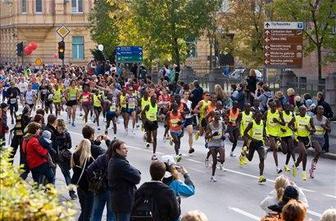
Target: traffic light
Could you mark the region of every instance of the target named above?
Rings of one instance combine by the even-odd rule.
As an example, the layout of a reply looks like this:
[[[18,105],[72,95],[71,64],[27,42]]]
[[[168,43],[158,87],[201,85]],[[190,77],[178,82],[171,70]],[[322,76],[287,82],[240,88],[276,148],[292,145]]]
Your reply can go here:
[[[24,50],[23,42],[20,42],[16,44],[16,52],[17,56],[23,56],[23,48]]]
[[[59,43],[58,41],[58,55],[59,59],[64,60],[65,45],[65,42],[64,41],[60,41]]]

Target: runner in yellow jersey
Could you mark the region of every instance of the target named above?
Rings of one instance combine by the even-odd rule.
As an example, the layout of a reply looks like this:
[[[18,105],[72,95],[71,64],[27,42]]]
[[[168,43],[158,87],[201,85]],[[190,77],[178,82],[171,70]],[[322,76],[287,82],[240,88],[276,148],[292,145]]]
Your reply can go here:
[[[300,108],[299,106],[299,115],[295,116],[294,121],[295,128],[294,129],[296,133],[297,137],[296,136],[297,145],[300,149],[304,150],[304,154],[299,155],[299,157],[296,162],[295,166],[293,169],[293,175],[296,175],[297,168],[302,161],[303,172],[302,170],[301,177],[303,181],[307,180],[306,166],[307,162],[307,156],[306,149],[307,149],[311,146],[310,137],[311,133],[315,133],[315,129],[312,118],[306,114],[307,110],[305,106],[301,106]],[[319,157],[320,152],[321,151],[317,150],[318,155]]]
[[[61,88],[60,88],[58,84],[56,84],[54,85],[53,96],[53,104],[54,102],[56,116],[60,115],[61,110],[62,98],[63,92]]]
[[[195,140],[197,140],[199,136],[202,136],[207,126],[206,118],[207,110],[211,103],[210,98],[210,93],[208,92],[204,92],[203,96],[203,100],[202,100],[198,103],[194,109],[194,113],[198,114],[199,116],[198,132],[196,132],[195,136]]]
[[[99,90],[95,90],[93,97],[93,106],[94,110],[95,118],[94,122],[97,124],[97,130],[100,130],[99,119],[100,115],[102,111],[102,105],[104,101],[103,96]]]
[[[251,110],[251,106],[248,102],[245,106],[245,110],[242,112],[240,114],[238,121],[240,121],[240,134],[243,140],[243,145],[242,152],[248,153],[247,152],[248,141],[249,141],[247,136],[244,136],[245,129],[247,128],[248,124],[252,122],[253,118],[253,114]],[[240,164],[241,166],[247,164],[246,158],[243,158],[244,153],[241,153],[239,158]]]
[[[279,135],[281,139],[281,148],[283,153],[286,154],[286,159],[284,167],[284,171],[286,172],[290,172],[289,162],[291,157],[293,158],[294,164],[295,162],[295,151],[293,135],[294,135],[293,131],[293,127],[292,123],[291,123],[294,117],[293,111],[294,107],[292,105],[286,104],[284,106],[284,111],[282,111],[280,117],[284,124],[280,126],[280,131]]]
[[[248,125],[244,132],[244,136],[249,137],[247,138],[251,141],[248,148],[248,153],[245,157],[250,161],[252,161],[255,150],[257,152],[259,156],[259,181],[258,179],[259,184],[262,184],[266,182],[266,178],[263,174],[264,170],[265,150],[264,145],[265,129],[264,124],[262,120],[262,115],[260,111],[256,110],[254,114],[254,120],[248,124]]]
[[[66,97],[66,104],[68,108],[67,109],[68,114],[69,124],[72,123],[72,126],[75,127],[75,123],[76,109],[77,108],[79,95],[79,91],[76,85],[76,81],[74,80],[72,80],[68,89],[67,88],[65,99]]]
[[[156,95],[152,95],[154,96],[151,96],[151,102],[147,105],[144,108],[142,112],[142,118],[144,122],[144,127],[147,135],[146,138],[147,139],[146,148],[149,148],[149,142],[150,144],[152,140],[153,142],[153,151],[152,160],[157,160],[156,152],[157,142],[158,116],[158,106],[156,100]]]
[[[275,163],[277,173],[281,173],[282,169],[279,168],[278,163],[277,142],[279,136],[280,130],[280,126],[282,123],[279,112],[276,108],[276,104],[274,100],[270,100],[268,104],[269,104],[269,110],[265,113],[264,117],[266,124],[266,133],[271,151],[273,151],[273,155]]]
[[[128,129],[129,115],[127,111],[129,110],[127,109],[128,103],[128,97],[129,95],[127,93],[126,88],[123,88],[119,97],[119,102],[122,118],[123,116],[124,128],[127,136],[128,132]]]

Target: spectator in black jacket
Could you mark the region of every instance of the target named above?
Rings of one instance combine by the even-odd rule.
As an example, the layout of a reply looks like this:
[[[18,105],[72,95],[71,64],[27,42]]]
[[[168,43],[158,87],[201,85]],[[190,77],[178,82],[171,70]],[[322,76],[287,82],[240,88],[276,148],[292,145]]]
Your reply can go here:
[[[318,103],[317,106],[323,106],[324,110],[324,116],[328,118],[328,119],[332,119],[333,117],[333,112],[329,104],[325,101],[324,94],[322,92],[318,92],[317,95],[317,99]],[[323,151],[329,152],[329,133],[325,133],[324,139],[325,137],[325,143],[323,147],[322,148]]]
[[[158,161],[153,161],[150,167],[150,173],[152,181],[144,183],[136,192],[135,197],[135,203],[133,213],[136,213],[138,206],[142,204],[144,199],[153,199],[154,208],[156,208],[152,211],[153,221],[173,221],[178,220],[181,212],[179,204],[176,196],[173,190],[171,189],[165,184],[162,181],[166,171],[165,163]]]
[[[56,142],[55,137],[57,132],[56,128],[57,124],[57,117],[55,115],[51,114],[50,114],[47,119],[47,124],[44,129],[44,130],[48,130],[51,134],[52,147],[54,150],[56,154],[51,154],[52,159],[54,163],[57,163],[58,161],[58,151]],[[55,173],[55,177],[56,175],[56,171],[54,171]]]
[[[58,160],[57,164],[60,168],[63,175],[65,179],[66,185],[68,185],[71,183],[70,168],[70,163],[71,153],[69,149],[73,148],[72,147],[72,142],[70,134],[67,130],[65,123],[63,119],[58,119],[56,124],[55,141],[55,145],[54,145],[58,151]],[[77,198],[75,191],[71,190],[70,189],[69,194],[70,196],[73,200]]]
[[[72,184],[77,185],[77,192],[81,208],[81,212],[78,221],[89,221],[91,217],[91,213],[93,204],[93,193],[89,191],[88,186],[89,188],[89,179],[85,171],[85,170],[94,160],[91,154],[90,145],[91,147],[90,140],[84,138],[77,147],[71,158],[71,166],[73,170],[73,175],[71,181]]]
[[[125,143],[117,139],[112,146],[113,155],[109,162],[108,167],[108,186],[109,186],[112,208],[118,221],[129,221],[134,201],[134,194],[136,190],[136,184],[139,184],[141,178],[141,174],[139,170],[130,165],[126,158],[127,157],[128,149]]]
[[[111,198],[109,197],[109,193],[107,179],[107,170],[109,161],[112,157],[113,153],[112,149],[114,141],[112,141],[110,145],[109,144],[108,149],[106,153],[99,156],[98,157],[86,170],[87,174],[88,177],[91,178],[95,176],[102,176],[103,178],[103,184],[100,190],[95,190],[94,193],[92,216],[92,220],[94,221],[98,220],[102,220],[102,217],[105,205],[106,205],[107,210],[106,219],[108,221],[113,221],[115,220],[115,216],[112,209],[111,204]]]
[[[96,140],[94,139],[95,137],[95,129],[87,125],[85,126],[84,126],[82,130],[82,134],[85,139],[89,139],[91,143],[91,152],[94,159],[97,159],[99,155],[101,155],[105,153],[106,151],[100,146],[101,142],[103,139],[108,142],[107,140],[108,140],[106,136],[105,135],[101,135],[96,138]]]

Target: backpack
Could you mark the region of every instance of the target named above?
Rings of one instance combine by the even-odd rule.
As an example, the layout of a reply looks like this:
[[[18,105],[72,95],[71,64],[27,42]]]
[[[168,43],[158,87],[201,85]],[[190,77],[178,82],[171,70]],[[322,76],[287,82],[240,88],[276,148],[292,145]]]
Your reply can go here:
[[[154,221],[155,205],[155,200],[151,192],[145,191],[143,194],[136,197],[132,211],[131,216],[131,221]]]
[[[106,173],[106,171],[104,170],[98,170],[100,171],[93,172],[93,177],[90,177],[89,182],[89,191],[96,193],[97,193],[101,192],[107,188]]]

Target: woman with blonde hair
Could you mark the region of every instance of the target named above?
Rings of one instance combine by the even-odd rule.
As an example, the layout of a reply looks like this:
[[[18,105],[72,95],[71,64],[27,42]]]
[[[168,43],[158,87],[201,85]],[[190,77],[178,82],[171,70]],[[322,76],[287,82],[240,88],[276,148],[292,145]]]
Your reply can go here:
[[[322,216],[320,220],[321,221],[336,221],[336,209],[334,208],[330,208],[323,212]]]
[[[305,206],[305,204],[300,201],[293,199],[292,199],[283,207],[281,215],[283,220],[286,221],[304,221],[305,217],[306,217],[307,209]]]
[[[182,218],[181,221],[208,221],[207,217],[206,216],[203,212],[196,210],[192,211],[190,211],[185,214]]]
[[[287,186],[294,186],[297,190],[299,194],[299,200],[301,200],[308,208],[308,202],[303,192],[295,183],[290,181],[286,176],[282,175],[280,176],[279,176],[275,179],[274,190],[271,191],[265,199],[261,201],[260,206],[266,213],[269,213],[273,211],[268,208],[268,207],[276,204],[280,202],[281,201],[285,190]]]
[[[287,91],[287,99],[288,101],[291,105],[295,105],[295,100],[294,102],[295,94],[295,90],[292,88],[288,88]]]
[[[216,84],[214,88],[214,93],[217,100],[217,101],[221,101],[224,102],[227,98],[227,96],[222,88],[222,86],[218,84]]]
[[[89,182],[85,170],[94,160],[91,153],[91,143],[89,139],[83,139],[76,148],[71,158],[71,166],[73,170],[73,175],[71,181],[72,184],[77,185],[77,192],[81,208],[81,212],[78,221],[90,220],[91,213],[93,205],[93,200],[94,196],[93,193],[88,190],[88,186]]]

